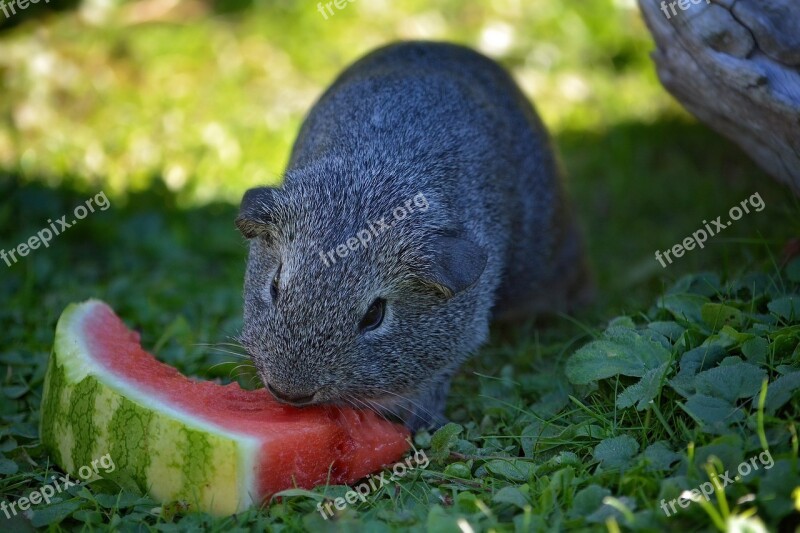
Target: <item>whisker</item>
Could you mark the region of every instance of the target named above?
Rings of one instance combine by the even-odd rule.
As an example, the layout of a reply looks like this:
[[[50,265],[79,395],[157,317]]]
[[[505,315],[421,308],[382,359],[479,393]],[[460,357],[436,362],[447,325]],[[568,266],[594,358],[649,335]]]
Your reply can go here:
[[[337,410],[341,418],[344,418],[344,413],[341,406],[334,404],[334,406]]]
[[[263,383],[261,383],[260,382],[260,378],[258,374],[257,373],[252,376],[250,380],[249,387],[253,388],[254,384],[254,381],[256,382],[255,384],[257,385],[260,383],[262,387],[254,387],[257,388],[263,388]]]
[[[381,392],[392,395],[400,399],[409,403],[424,413],[428,418],[428,422],[432,422],[437,419],[436,415],[421,405],[410,398],[384,389],[378,388]]]
[[[388,406],[378,406],[371,401],[367,399],[362,399],[353,397],[354,400],[379,416],[384,420],[388,422],[394,423],[396,420],[391,420],[386,416],[385,412],[387,411],[393,416],[397,419],[401,420],[405,419],[401,416],[390,407]]]
[[[237,343],[223,342],[219,342],[215,343],[194,343],[195,346],[227,346],[243,348],[242,344]]]
[[[247,369],[251,369],[256,368],[251,364],[240,364],[233,367],[229,373],[229,375],[230,375],[237,370],[242,368]],[[234,377],[238,377],[238,374],[237,376]]]
[[[210,349],[217,352],[232,355],[237,358],[242,359],[250,359],[250,356],[248,354],[244,354],[231,351],[216,347],[210,346],[208,347]]]
[[[231,361],[224,361],[220,362],[210,366],[208,369],[208,370],[212,370],[216,368],[217,367],[224,365],[232,364],[235,362]]]

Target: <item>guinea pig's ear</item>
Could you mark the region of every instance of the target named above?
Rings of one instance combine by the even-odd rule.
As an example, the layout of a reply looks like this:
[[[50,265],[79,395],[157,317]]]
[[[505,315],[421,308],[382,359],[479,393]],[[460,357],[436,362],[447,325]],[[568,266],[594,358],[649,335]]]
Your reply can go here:
[[[442,235],[436,235],[432,240],[430,249],[431,259],[422,276],[425,282],[433,285],[445,298],[450,298],[469,288],[476,283],[486,267],[488,256],[485,250],[480,246],[464,238]]]
[[[235,222],[238,228],[246,239],[250,239],[271,233],[274,227],[274,220],[271,214],[274,212],[275,196],[275,189],[268,187],[261,187],[248,190],[244,195],[240,207],[239,214]]]

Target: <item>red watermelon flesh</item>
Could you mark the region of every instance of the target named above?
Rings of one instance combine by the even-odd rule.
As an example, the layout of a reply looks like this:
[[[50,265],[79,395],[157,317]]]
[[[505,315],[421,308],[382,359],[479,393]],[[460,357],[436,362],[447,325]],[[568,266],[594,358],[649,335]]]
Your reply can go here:
[[[131,465],[131,474],[160,499],[197,496],[197,506],[215,512],[236,512],[277,492],[294,487],[310,488],[322,484],[350,484],[401,457],[409,448],[407,430],[370,412],[336,406],[292,407],[277,402],[265,389],[246,391],[237,384],[222,385],[189,379],[172,367],[158,361],[141,347],[138,334],[128,329],[107,305],[96,300],[68,308],[60,320],[43,403],[42,437],[66,470],[79,468],[91,454],[48,441],[47,436],[63,431],[57,419],[75,411],[74,402],[87,403],[82,393],[65,395],[64,390],[75,388],[85,379],[94,378],[95,385],[82,387],[92,391],[94,411],[71,422],[73,435],[98,434],[90,446],[99,455],[110,452],[118,466]],[[199,454],[206,459],[227,456],[233,449],[239,454],[232,472],[219,472],[218,465],[208,464],[208,473],[186,472],[187,465],[202,470],[196,458],[184,462],[164,484],[165,490],[159,489],[159,468],[167,471],[180,455],[173,453],[185,446],[184,455]],[[111,421],[110,428],[127,426],[113,423],[115,416],[131,417],[142,439],[138,445],[127,435],[117,436],[107,428],[97,427],[99,421]],[[235,476],[220,483],[226,494],[214,490],[215,478]],[[201,487],[189,487],[173,478],[180,475],[186,481],[200,482]],[[186,431],[198,433],[192,438],[183,438]],[[112,398],[116,393],[133,405]],[[162,452],[171,455],[159,463]],[[234,485],[239,494],[228,494]],[[111,411],[125,405],[124,412]],[[149,455],[148,462],[137,454]],[[114,446],[117,439],[125,444]]]

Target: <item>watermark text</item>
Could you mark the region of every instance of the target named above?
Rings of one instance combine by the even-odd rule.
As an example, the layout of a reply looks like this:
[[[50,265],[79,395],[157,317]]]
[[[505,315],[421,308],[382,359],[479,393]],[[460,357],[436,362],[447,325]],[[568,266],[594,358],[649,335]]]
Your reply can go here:
[[[0,0],[0,9],[3,13],[7,19],[17,14],[17,9],[24,10],[28,8],[30,4],[37,4],[41,0],[11,0],[7,5],[6,0]],[[44,0],[46,4],[51,0]],[[9,9],[11,13],[9,15]]]
[[[757,456],[751,457],[748,461],[744,461],[737,466],[737,471],[732,478],[729,470],[715,476],[711,476],[710,480],[699,485],[698,488],[684,491],[678,499],[673,499],[668,502],[664,499],[661,500],[660,507],[667,517],[677,513],[676,504],[681,508],[687,508],[693,502],[699,502],[703,497],[706,501],[710,501],[711,495],[718,491],[722,491],[729,485],[738,482],[752,472],[759,470],[759,465],[756,461],[757,459],[766,471],[774,466],[774,461],[769,450],[765,450]]]
[[[47,249],[52,239],[65,231],[90,214],[95,212],[95,206],[103,212],[110,207],[110,202],[105,193],[103,191],[88,199],[85,203],[77,206],[73,211],[74,219],[67,221],[68,215],[64,215],[55,221],[47,219],[49,226],[40,230],[37,234],[32,236],[25,242],[19,244],[10,250],[0,249],[0,257],[9,267],[18,262],[20,257],[25,257],[33,250],[37,249],[42,245]]]
[[[730,220],[722,221],[722,216],[717,217],[709,223],[705,220],[703,220],[704,227],[697,230],[683,240],[682,243],[674,245],[672,248],[662,251],[657,250],[655,253],[655,259],[661,264],[662,268],[666,268],[667,263],[672,264],[674,258],[670,257],[671,254],[675,258],[681,258],[685,252],[694,249],[696,246],[702,249],[710,236],[714,236],[718,234],[726,228],[732,225],[732,221],[740,220],[743,215],[750,212],[749,206],[757,212],[761,212],[765,207],[765,203],[757,191],[748,198],[740,202],[740,204],[730,208],[728,213]]]
[[[367,496],[383,487],[391,482],[396,482],[415,469],[424,469],[429,465],[429,460],[424,450],[415,450],[414,454],[407,457],[404,462],[399,462],[394,465],[387,480],[387,472],[383,471],[378,475],[371,475],[363,482],[347,492],[344,497],[338,497],[331,501],[317,503],[317,509],[326,521],[335,514],[334,508],[341,511],[349,505],[356,504],[359,500],[363,503],[367,501]]]
[[[336,257],[345,258],[351,251],[355,251],[361,247],[367,247],[373,238],[378,236],[381,233],[391,228],[399,221],[404,219],[410,214],[414,212],[416,208],[423,212],[427,211],[429,207],[428,201],[423,193],[419,193],[411,199],[406,200],[404,204],[395,208],[392,212],[393,221],[387,222],[385,217],[373,222],[368,222],[368,227],[358,231],[356,235],[347,239],[345,243],[341,244],[330,250],[319,252],[321,259],[326,267],[337,262]]]
[[[324,4],[324,6],[322,2],[318,2],[317,9],[326,21],[328,19],[328,15],[332,16],[336,14],[335,13],[332,7],[333,6],[340,11],[344,9],[350,3],[354,2],[356,0],[332,0],[334,1],[329,1]]]
[[[677,10],[675,9],[676,3],[682,11],[686,11],[690,8],[692,4],[696,5],[704,1],[708,4],[710,4],[710,0],[678,0],[670,2],[662,1],[661,5],[661,9],[668,20],[673,16],[677,16]],[[671,9],[672,15],[669,14]]]
[[[81,479],[71,480],[69,474],[52,477],[52,484],[45,485],[23,497],[9,503],[5,501],[0,502],[0,509],[8,519],[17,515],[18,511],[26,511],[33,505],[37,505],[43,502],[50,504],[51,498],[65,490],[78,485],[83,481],[91,480],[99,474],[101,467],[104,473],[111,473],[116,469],[115,464],[109,453],[98,459],[92,460],[91,465],[81,466],[78,470],[78,475]]]

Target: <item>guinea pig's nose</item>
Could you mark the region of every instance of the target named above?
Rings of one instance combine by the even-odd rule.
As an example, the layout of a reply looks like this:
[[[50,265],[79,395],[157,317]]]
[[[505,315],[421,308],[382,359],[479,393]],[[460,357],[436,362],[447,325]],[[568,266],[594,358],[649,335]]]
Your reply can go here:
[[[278,390],[269,383],[267,383],[267,388],[274,397],[280,401],[299,406],[311,403],[315,395],[315,393],[308,395],[286,393]]]

